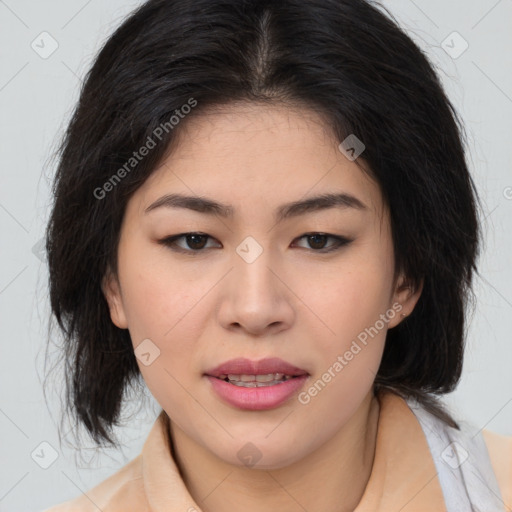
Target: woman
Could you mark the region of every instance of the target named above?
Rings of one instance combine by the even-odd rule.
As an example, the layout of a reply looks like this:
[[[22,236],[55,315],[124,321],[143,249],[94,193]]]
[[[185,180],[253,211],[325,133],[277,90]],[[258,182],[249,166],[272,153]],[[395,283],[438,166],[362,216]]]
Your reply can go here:
[[[427,58],[384,10],[362,0],[227,0],[150,0],[133,13],[105,44],[88,75],[64,141],[54,187],[55,202],[47,233],[51,306],[66,339],[68,405],[96,442],[114,442],[109,431],[119,417],[125,387],[141,377],[162,408],[140,455],[94,489],[49,511],[221,511],[233,508],[249,511],[501,511],[512,509],[512,439],[455,420],[434,396],[454,390],[461,375],[468,300],[479,247],[477,196],[464,158],[462,126]]]

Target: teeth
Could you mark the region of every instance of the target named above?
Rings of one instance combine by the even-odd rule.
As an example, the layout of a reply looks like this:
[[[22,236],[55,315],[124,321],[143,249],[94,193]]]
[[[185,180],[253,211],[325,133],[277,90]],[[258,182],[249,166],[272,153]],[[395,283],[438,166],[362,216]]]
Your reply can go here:
[[[274,374],[260,375],[256,375],[255,378],[256,378],[256,382],[264,383],[265,382],[270,382],[274,380],[282,380],[285,375],[281,373],[276,373]]]
[[[230,381],[229,380],[230,384],[240,387],[252,387],[250,388],[259,387],[266,387],[270,386],[277,385],[284,382],[290,379],[283,379],[281,380],[275,380],[267,382],[260,382],[254,381],[250,382],[236,381]]]
[[[283,382],[281,379],[280,381],[276,381],[266,382],[267,383],[253,381],[253,382],[231,381],[230,382],[230,383],[239,387],[252,387],[250,388],[259,387],[266,387],[281,383]]]
[[[275,380],[281,380],[285,375],[281,373],[271,373],[273,374],[257,375],[253,375],[243,374],[239,375],[235,374],[229,374],[225,377],[232,381],[253,382],[269,382]],[[222,375],[219,377],[222,378],[226,376]]]
[[[267,385],[272,385],[291,379],[292,376],[281,373],[270,373],[272,374],[258,375],[251,375],[243,374],[239,375],[233,374],[225,374],[219,375],[220,379],[224,380],[228,379],[230,383],[247,387],[259,387]]]

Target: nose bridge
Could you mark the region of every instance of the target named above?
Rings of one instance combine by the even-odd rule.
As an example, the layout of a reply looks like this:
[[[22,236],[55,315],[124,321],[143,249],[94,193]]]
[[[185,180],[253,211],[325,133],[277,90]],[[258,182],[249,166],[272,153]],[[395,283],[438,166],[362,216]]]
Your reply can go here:
[[[260,238],[261,243],[256,240],[253,236],[248,236],[236,247],[235,270],[235,278],[240,286],[240,291],[245,294],[254,295],[256,299],[263,294],[265,295],[275,289],[275,278],[274,273],[270,270],[276,263],[273,257],[273,252],[268,244],[268,238],[265,242]]]
[[[220,314],[220,319],[226,328],[235,324],[254,334],[264,330],[271,325],[289,326],[293,319],[293,310],[286,293],[286,288],[278,277],[279,271],[279,264],[276,259],[276,252],[268,247],[268,242],[260,243],[254,238],[249,236],[239,244],[233,257],[232,271],[229,277],[229,285],[226,289]]]

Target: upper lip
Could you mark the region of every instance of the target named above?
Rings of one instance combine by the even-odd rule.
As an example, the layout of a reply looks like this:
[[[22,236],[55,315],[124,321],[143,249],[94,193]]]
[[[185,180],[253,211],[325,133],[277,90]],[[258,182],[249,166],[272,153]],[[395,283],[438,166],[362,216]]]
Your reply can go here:
[[[285,375],[296,376],[309,374],[306,370],[297,367],[279,358],[266,358],[256,361],[243,358],[237,358],[225,362],[212,369],[206,371],[205,374],[210,376],[217,377],[228,374],[237,375],[263,375],[275,373],[281,373]]]

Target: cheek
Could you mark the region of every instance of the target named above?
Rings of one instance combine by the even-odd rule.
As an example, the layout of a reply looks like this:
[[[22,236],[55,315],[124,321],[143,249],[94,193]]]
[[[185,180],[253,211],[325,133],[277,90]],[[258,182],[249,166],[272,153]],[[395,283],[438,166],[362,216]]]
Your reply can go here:
[[[314,294],[309,293],[310,307],[326,325],[326,332],[331,334],[336,333],[331,337],[338,339],[356,336],[359,331],[374,324],[381,314],[387,310],[391,287],[390,277],[387,273],[386,268],[378,265],[363,265],[359,262],[358,266],[352,266],[352,270],[333,272],[331,278],[326,278],[323,286],[317,287]]]
[[[387,323],[383,321],[381,316],[389,312],[389,299],[391,287],[391,268],[386,258],[376,252],[363,256],[360,251],[357,258],[346,260],[338,272],[333,272],[330,279],[324,278],[321,286],[311,300],[311,309],[317,312],[325,325],[319,322],[317,330],[326,334],[317,336],[316,350],[321,357],[322,365],[316,370],[322,375],[330,370],[325,379],[330,381],[329,387],[330,391],[324,394],[324,400],[338,400],[347,389],[364,391],[369,388],[378,370],[384,348],[387,330]],[[389,314],[388,321],[392,319]]]
[[[130,335],[141,374],[148,388],[159,404],[168,411],[176,410],[194,412],[190,397],[183,388],[194,370],[194,355],[201,328],[200,315],[206,315],[200,300],[207,290],[202,290],[202,285],[187,282],[159,264],[148,264],[149,259],[139,258],[132,252],[132,258],[119,270],[124,272],[124,300]],[[143,362],[142,352],[149,353],[150,364]]]
[[[187,276],[182,275],[163,249],[143,239],[137,244],[135,237],[123,246],[119,263],[119,270],[123,287],[123,302],[130,330],[136,335],[132,337],[134,344],[140,336],[164,340],[167,334],[175,325],[179,325],[180,319],[186,318],[187,314],[199,300],[201,295],[201,290],[199,285]]]

